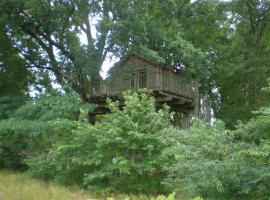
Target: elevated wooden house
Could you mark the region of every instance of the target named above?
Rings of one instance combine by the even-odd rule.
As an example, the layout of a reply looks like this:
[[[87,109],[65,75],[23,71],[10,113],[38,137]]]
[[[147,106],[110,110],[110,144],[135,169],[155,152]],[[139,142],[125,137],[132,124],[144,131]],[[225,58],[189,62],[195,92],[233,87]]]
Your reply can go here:
[[[128,90],[136,90],[143,88],[151,89],[156,99],[156,104],[158,108],[165,103],[171,107],[171,110],[181,115],[183,127],[187,127],[189,123],[188,122],[192,113],[196,116],[198,116],[199,95],[198,94],[198,84],[194,81],[186,81],[182,74],[178,72],[173,68],[169,66],[164,66],[162,67],[146,58],[134,53],[127,55],[117,63],[115,65],[111,70],[110,75],[104,82],[97,87],[94,87],[91,92],[90,102],[97,104],[97,108],[91,114],[91,120],[94,124],[96,114],[104,114],[108,112],[106,105],[106,99],[109,98],[116,100],[121,99],[121,92]],[[177,122],[178,124],[182,122]]]

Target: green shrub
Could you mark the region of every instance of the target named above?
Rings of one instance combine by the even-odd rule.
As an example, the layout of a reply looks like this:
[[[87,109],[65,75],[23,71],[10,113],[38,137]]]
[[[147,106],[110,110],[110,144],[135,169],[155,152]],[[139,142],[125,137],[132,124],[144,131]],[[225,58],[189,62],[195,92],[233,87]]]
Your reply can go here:
[[[168,197],[167,197],[163,195],[160,195],[155,198],[151,198],[151,200],[174,200],[175,198],[175,193],[170,194]]]
[[[167,154],[174,158],[174,163],[165,167],[169,174],[169,178],[167,180],[170,184],[175,183],[182,183],[195,194],[207,199],[268,199],[270,195],[270,140],[265,138],[265,133],[269,134],[270,122],[270,115],[263,114],[259,116],[248,123],[240,125],[238,129],[234,131],[229,131],[224,128],[224,124],[218,121],[212,127],[197,121],[193,125],[189,130],[180,131],[179,142],[168,150]]]
[[[265,107],[267,108],[263,108],[258,111],[252,113],[257,117],[255,117],[245,124],[241,123],[238,124],[237,128],[234,132],[235,136],[240,140],[241,140],[252,143],[254,142],[258,144],[262,141],[269,141],[270,139],[270,107]]]
[[[0,168],[6,168],[16,170],[23,170],[27,169],[27,165],[23,162],[26,157],[26,151],[28,144],[29,140],[29,136],[24,132],[20,131],[16,131],[16,128],[25,126],[24,122],[16,125],[18,127],[14,128],[15,123],[14,125],[13,121],[15,120],[2,120],[4,121],[0,121]]]
[[[66,119],[74,121],[78,120],[80,113],[80,109],[86,107],[90,109],[93,107],[90,105],[84,105],[81,101],[78,96],[70,94],[63,94],[57,91],[53,91],[50,93],[46,93],[37,99],[32,99],[28,101],[22,106],[17,109],[12,116],[14,118],[18,120],[29,120],[33,121],[35,120],[44,121],[48,121],[58,119]]]
[[[167,107],[157,112],[156,111],[154,98],[146,91],[135,93],[129,91],[123,94],[125,106],[120,110],[117,103],[108,101],[108,106],[112,112],[103,117],[100,122],[93,126],[88,124],[82,123],[79,130],[75,131],[75,136],[68,144],[56,145],[54,149],[47,155],[40,157],[31,164],[30,172],[35,176],[46,176],[53,173],[52,178],[63,183],[69,184],[69,179],[73,183],[83,184],[87,187],[99,191],[116,191],[133,192],[160,193],[166,190],[162,183],[166,175],[162,170],[162,165],[167,161],[163,156],[164,150],[173,144],[175,140],[176,131],[170,124],[170,115]]]
[[[72,130],[76,129],[78,125],[76,121],[78,119],[81,107],[84,107],[77,97],[72,95],[65,95],[58,93],[54,93],[50,94],[45,94],[38,99],[34,100],[34,99],[28,101],[23,105],[19,107],[16,111],[4,113],[9,113],[7,119],[0,120],[0,168],[7,168],[17,170],[25,170],[29,166],[25,163],[25,159],[29,157],[34,158],[41,153],[48,152],[54,143],[60,142],[64,142],[70,138],[72,138]],[[8,108],[7,104],[4,108]]]

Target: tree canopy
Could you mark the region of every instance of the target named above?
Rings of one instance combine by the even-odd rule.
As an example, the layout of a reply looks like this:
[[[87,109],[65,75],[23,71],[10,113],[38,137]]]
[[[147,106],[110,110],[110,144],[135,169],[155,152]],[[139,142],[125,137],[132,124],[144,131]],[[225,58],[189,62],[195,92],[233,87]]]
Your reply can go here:
[[[155,55],[157,59],[162,59],[165,65],[170,65],[184,72],[186,76],[199,78],[202,96],[207,96],[215,116],[224,120],[228,126],[233,127],[236,120],[248,120],[251,116],[251,111],[265,105],[269,96],[261,89],[268,84],[269,68],[269,2],[265,0],[248,1],[244,0],[223,1],[213,0],[201,0],[193,1],[175,0],[166,2],[146,0],[141,1],[119,0],[121,1],[81,0],[64,1],[58,0],[48,1],[26,0],[2,0],[1,5],[1,37],[7,53],[6,48],[10,48],[9,58],[5,56],[5,61],[0,62],[6,67],[3,83],[12,82],[11,73],[19,74],[23,78],[15,79],[20,88],[33,87],[42,91],[42,87],[51,88],[56,84],[64,88],[68,84],[85,102],[91,94],[92,89],[98,86],[101,80],[100,73],[102,64],[112,56],[120,57],[133,50]],[[16,67],[10,68],[11,60]]]
[[[0,3],[1,9],[1,20],[7,25],[3,27],[14,47],[23,59],[27,68],[49,74],[49,77],[61,85],[69,84],[81,97],[84,101],[91,93],[91,87],[95,87],[101,79],[99,73],[104,60],[112,55],[121,56],[132,49],[142,48],[158,52],[159,55],[165,59],[168,64],[178,67],[191,65],[194,68],[201,56],[201,52],[195,48],[181,36],[181,26],[178,16],[185,15],[186,7],[190,7],[192,3],[183,1],[166,3],[162,1],[129,1],[125,0],[117,1],[90,1],[86,0],[62,1],[41,1],[33,0],[9,1],[5,0]],[[82,35],[86,37],[86,42],[80,39]],[[195,61],[192,57],[198,57]],[[168,16],[171,20],[167,20]]]

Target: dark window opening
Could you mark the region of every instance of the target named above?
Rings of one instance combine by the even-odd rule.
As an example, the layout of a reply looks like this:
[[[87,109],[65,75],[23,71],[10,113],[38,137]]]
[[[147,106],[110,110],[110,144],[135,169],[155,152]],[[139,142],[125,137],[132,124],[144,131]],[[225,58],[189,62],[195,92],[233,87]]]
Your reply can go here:
[[[140,71],[139,74],[139,88],[145,88],[146,86],[146,71]]]
[[[134,89],[135,87],[135,73],[132,73],[131,80],[131,88]]]

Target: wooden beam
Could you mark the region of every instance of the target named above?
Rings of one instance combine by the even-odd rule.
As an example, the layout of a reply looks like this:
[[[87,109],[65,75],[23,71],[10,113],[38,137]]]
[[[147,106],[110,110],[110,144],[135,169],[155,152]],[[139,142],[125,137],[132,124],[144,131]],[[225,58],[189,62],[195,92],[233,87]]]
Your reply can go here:
[[[192,101],[193,100],[186,97],[179,95],[174,94],[163,90],[162,90],[158,92],[160,93],[160,94],[164,96],[170,96],[176,99],[185,99],[185,101],[191,103]]]
[[[162,97],[156,97],[156,102],[167,102],[173,100],[173,97],[169,96],[164,96]]]
[[[175,105],[181,105],[186,103],[186,100],[184,99],[174,99],[174,100],[170,102],[170,104]]]
[[[192,112],[192,109],[180,107],[175,107],[171,106],[171,110],[175,112],[179,112],[183,113]]]

